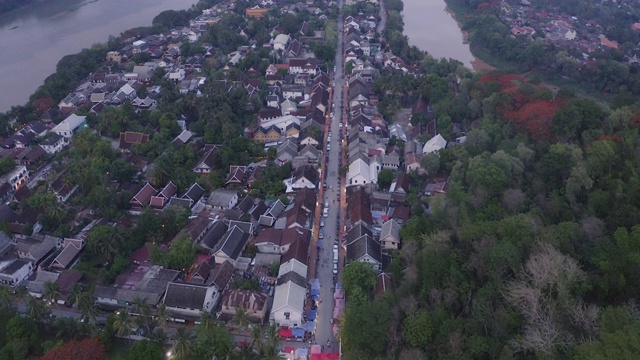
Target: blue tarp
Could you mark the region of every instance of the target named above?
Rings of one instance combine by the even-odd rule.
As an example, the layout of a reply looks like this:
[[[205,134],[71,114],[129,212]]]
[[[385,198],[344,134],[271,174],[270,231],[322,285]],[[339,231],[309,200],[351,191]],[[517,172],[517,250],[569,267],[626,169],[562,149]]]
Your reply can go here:
[[[302,328],[297,327],[292,329],[292,336],[295,337],[300,338],[304,337],[305,332],[306,331]]]
[[[317,310],[310,310],[307,316],[307,320],[315,320],[317,316]]]
[[[305,330],[308,332],[313,332],[315,329],[315,321],[307,321],[305,324]]]

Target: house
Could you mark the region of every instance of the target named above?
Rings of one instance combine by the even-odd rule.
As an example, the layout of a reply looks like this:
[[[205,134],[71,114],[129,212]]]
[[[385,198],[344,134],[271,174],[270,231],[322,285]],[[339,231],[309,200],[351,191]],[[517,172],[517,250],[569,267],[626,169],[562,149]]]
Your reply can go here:
[[[446,194],[446,191],[448,187],[448,178],[447,180],[433,181],[428,183],[425,187],[424,194],[427,196],[434,196],[440,194]]]
[[[6,174],[0,177],[0,184],[8,183],[14,191],[20,189],[23,185],[27,183],[29,179],[29,172],[24,164],[17,166]]]
[[[378,173],[380,170],[380,164],[375,162],[370,165],[370,159],[364,154],[360,154],[354,161],[349,164],[349,168],[347,174],[347,186],[371,184],[377,184]]]
[[[280,108],[282,115],[289,115],[293,112],[297,111],[297,104],[293,101],[291,99],[287,99],[280,104]]]
[[[405,157],[405,163],[406,171],[409,172],[416,171],[421,174],[422,170],[420,162],[421,157],[418,154],[414,153],[408,153]]]
[[[39,268],[36,272],[36,276],[34,280],[29,281],[27,284],[27,288],[30,296],[40,299],[42,298],[45,290],[45,283],[55,283],[60,275],[60,274],[56,272],[46,271]]]
[[[79,116],[75,114],[71,114],[71,115],[54,127],[51,131],[52,132],[57,134],[68,139],[72,137],[76,132],[86,127],[86,116]]]
[[[261,126],[256,131],[253,137],[254,141],[260,143],[271,143],[276,142],[280,139],[281,135],[280,130],[277,126],[273,125],[266,128]]]
[[[281,166],[290,161],[297,155],[298,150],[298,146],[293,139],[287,139],[285,142],[278,146],[276,153],[276,158],[274,161],[277,165]]]
[[[197,205],[202,203],[203,196],[205,191],[199,184],[195,183],[184,193],[180,199],[189,201],[189,205],[193,210]]]
[[[273,225],[278,217],[286,208],[284,204],[278,199],[274,202],[267,208],[265,207],[264,211],[258,217],[258,221],[260,225],[267,226],[269,227]],[[259,209],[255,208],[252,210],[258,212]]]
[[[133,67],[132,73],[137,74],[137,78],[134,80],[137,80],[143,82],[150,81],[154,74],[154,72],[153,68],[146,66],[139,66],[137,65]]]
[[[49,235],[42,236],[38,234],[34,234],[31,236],[18,238],[15,245],[18,256],[23,259],[33,262],[37,266],[47,257],[54,252],[60,239]]]
[[[305,307],[305,302],[307,295],[306,277],[301,276],[295,272],[289,272],[283,276],[278,278],[276,287],[274,293],[273,303],[270,315],[270,322],[278,327],[286,327],[291,328],[301,326],[303,322],[303,315]]]
[[[249,231],[245,231],[239,226],[230,224],[229,229],[216,247],[212,252],[218,265],[228,261],[234,264],[249,240],[250,233]]]
[[[138,214],[142,211],[144,207],[150,204],[151,197],[157,194],[158,192],[150,183],[146,183],[138,192],[134,195],[130,201],[130,213],[134,214]]]
[[[273,49],[277,51],[280,50],[284,52],[290,40],[290,36],[286,34],[278,34],[273,41]]]
[[[247,313],[247,315],[252,322],[258,323],[262,323],[266,316],[267,303],[267,295],[264,293],[256,291],[242,290],[230,290],[226,292],[221,301],[221,312],[230,316],[235,316],[237,309],[244,309]]]
[[[309,165],[305,165],[298,168],[294,171],[291,183],[291,188],[296,189],[307,188],[311,189],[315,189],[317,185],[318,177],[318,172],[314,166]]]
[[[356,261],[370,264],[376,271],[381,271],[382,265],[382,256],[380,243],[374,240],[373,237],[367,234],[360,237],[347,244],[347,262]]]
[[[83,239],[77,239],[65,238],[64,240],[63,249],[56,257],[52,262],[50,266],[61,270],[69,268],[74,262],[78,257],[80,253],[83,249],[85,244]]]
[[[318,64],[316,58],[310,58],[306,59],[293,59],[289,60],[289,74],[299,74],[303,73],[308,74],[312,76],[316,75],[318,71]]]
[[[230,168],[225,184],[241,184],[244,180],[247,168],[244,166],[231,165]]]
[[[423,154],[436,153],[440,150],[445,148],[447,144],[447,141],[439,134],[438,134],[432,138],[425,143],[423,147]]]
[[[0,257],[1,257],[7,254],[12,247],[13,246],[13,242],[12,240],[4,231],[0,230]]]
[[[209,203],[213,206],[214,209],[230,209],[234,208],[238,201],[238,195],[237,191],[228,189],[215,189],[210,195],[208,199]]]
[[[54,154],[62,150],[67,143],[66,138],[56,133],[52,133],[39,143],[40,147],[48,154]]]
[[[211,250],[215,248],[226,233],[228,229],[228,227],[224,221],[216,221],[202,237],[200,240],[200,245],[205,248]]]
[[[402,173],[395,179],[394,179],[390,187],[389,192],[393,192],[403,194],[408,194],[410,189],[410,178],[406,173]]]
[[[164,207],[169,201],[177,192],[178,188],[171,180],[168,184],[155,195],[151,197],[150,201],[150,205],[153,209],[160,210],[164,208]]]
[[[1,261],[0,264],[0,284],[15,286],[28,277],[31,273],[34,267],[32,262],[20,259],[13,259],[15,260]]]
[[[114,308],[123,308],[131,305],[138,299],[144,301],[151,306],[158,305],[166,290],[167,284],[176,280],[181,272],[176,270],[165,269],[157,265],[138,267],[134,270],[133,274],[126,276],[121,280],[126,284],[126,288],[121,285],[111,286],[96,286],[93,295],[98,305],[113,309]]]
[[[119,149],[122,151],[130,151],[133,145],[137,144],[141,144],[145,143],[149,141],[149,135],[144,133],[136,132],[127,132],[129,131],[120,133],[119,144]]]
[[[54,193],[58,201],[62,203],[66,202],[75,192],[78,188],[78,184],[74,183],[68,176],[68,169],[66,169],[58,175],[54,181],[50,183],[49,187]]]
[[[206,313],[210,313],[217,305],[221,297],[221,293],[217,287],[184,283],[170,282],[167,285],[163,301],[167,310],[175,319],[190,320],[199,319],[202,312]]]
[[[253,8],[246,8],[245,13],[247,18],[253,18],[251,17],[257,18],[261,18],[270,10],[267,8],[261,8],[255,7]]]
[[[400,243],[400,232],[401,226],[394,219],[390,219],[383,223],[381,230],[380,237],[380,244],[383,250],[397,250]]]
[[[197,164],[193,169],[194,172],[207,174],[213,171],[214,165],[214,153],[218,150],[222,148],[222,145],[212,144],[205,144],[203,151],[203,156],[198,160]]]

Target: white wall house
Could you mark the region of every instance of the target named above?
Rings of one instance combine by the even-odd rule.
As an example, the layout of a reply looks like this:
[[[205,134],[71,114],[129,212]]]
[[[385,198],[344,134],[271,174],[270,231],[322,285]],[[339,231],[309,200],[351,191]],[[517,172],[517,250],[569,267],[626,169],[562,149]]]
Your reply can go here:
[[[70,138],[79,130],[86,126],[86,116],[79,116],[75,114],[71,114],[71,115],[54,127],[51,131],[57,134],[66,138]]]

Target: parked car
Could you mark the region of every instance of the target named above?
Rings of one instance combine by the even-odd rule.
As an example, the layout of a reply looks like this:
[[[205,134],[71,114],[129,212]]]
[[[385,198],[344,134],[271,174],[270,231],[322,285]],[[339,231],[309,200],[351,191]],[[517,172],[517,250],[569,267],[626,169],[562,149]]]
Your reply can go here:
[[[324,230],[325,229],[321,228],[319,230],[319,239],[323,239],[324,237]]]
[[[338,265],[339,264],[335,263],[333,265],[333,274],[336,275],[337,275],[338,271]]]

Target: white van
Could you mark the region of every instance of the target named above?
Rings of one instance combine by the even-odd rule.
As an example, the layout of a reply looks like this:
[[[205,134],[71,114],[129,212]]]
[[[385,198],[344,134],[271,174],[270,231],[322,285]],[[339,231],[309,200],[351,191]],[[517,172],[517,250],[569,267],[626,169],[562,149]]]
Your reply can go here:
[[[335,251],[333,253],[333,260],[334,264],[337,264],[339,260],[338,253],[339,252]]]

